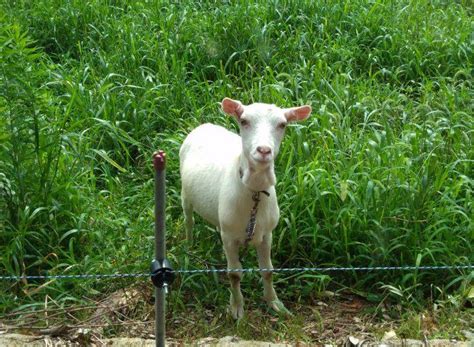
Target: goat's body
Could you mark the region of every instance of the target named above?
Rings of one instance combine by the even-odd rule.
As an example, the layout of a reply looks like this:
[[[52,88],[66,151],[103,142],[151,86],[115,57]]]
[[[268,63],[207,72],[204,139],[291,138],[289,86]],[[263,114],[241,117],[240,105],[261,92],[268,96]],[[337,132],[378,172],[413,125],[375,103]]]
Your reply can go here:
[[[224,112],[235,117],[240,126],[240,136],[233,133],[220,126],[205,124],[198,127],[187,136],[180,150],[180,170],[182,182],[182,189],[181,193],[187,239],[191,242],[194,222],[193,210],[219,229],[227,262],[228,269],[237,270],[242,268],[239,256],[239,250],[247,238],[246,228],[250,220],[254,206],[253,196],[256,192],[267,191],[269,196],[260,195],[254,233],[249,243],[256,248],[260,269],[272,269],[271,255],[272,233],[278,222],[279,214],[275,188],[274,160],[278,153],[286,125],[290,121],[302,120],[309,116],[312,107],[306,106],[287,109],[282,109],[274,105],[259,103],[244,106],[241,102],[226,98],[222,102],[222,108]],[[237,319],[242,318],[244,311],[240,282],[243,275],[241,271],[228,271],[231,292],[230,301],[231,314]],[[264,297],[270,307],[277,312],[288,312],[277,296],[273,286],[272,273],[268,270],[262,272]]]
[[[182,181],[182,197],[185,213],[189,214],[193,210],[210,223],[220,228],[225,237],[241,245],[246,237],[246,227],[250,217],[250,211],[253,207],[252,192],[243,184],[239,174],[241,159],[242,146],[240,137],[222,127],[210,124],[205,124],[198,127],[187,136],[180,150],[180,169]],[[269,190],[270,196],[266,197],[262,194],[258,209],[255,233],[250,244],[259,245],[262,241],[265,234],[271,232],[275,227],[279,218],[279,210],[273,185]]]

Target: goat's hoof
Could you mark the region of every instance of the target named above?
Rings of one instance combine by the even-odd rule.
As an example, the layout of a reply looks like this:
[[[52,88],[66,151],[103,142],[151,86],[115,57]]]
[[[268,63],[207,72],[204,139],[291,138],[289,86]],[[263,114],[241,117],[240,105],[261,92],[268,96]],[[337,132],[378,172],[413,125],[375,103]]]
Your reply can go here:
[[[244,315],[244,310],[243,305],[232,305],[232,303],[229,307],[229,311],[232,316],[235,320],[240,320]]]
[[[287,309],[281,301],[277,299],[278,300],[275,300],[268,302],[268,305],[271,311],[275,312],[277,315],[282,316],[293,316],[291,312]]]

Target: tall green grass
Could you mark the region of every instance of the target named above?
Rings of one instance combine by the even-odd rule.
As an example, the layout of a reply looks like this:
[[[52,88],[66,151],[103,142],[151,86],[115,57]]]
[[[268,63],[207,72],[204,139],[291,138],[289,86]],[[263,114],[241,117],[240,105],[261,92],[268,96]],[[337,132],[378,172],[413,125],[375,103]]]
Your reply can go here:
[[[168,224],[170,256],[179,268],[226,265],[216,232],[200,220],[196,227],[196,246],[186,250],[179,199],[178,149],[186,134],[200,123],[211,122],[235,129],[235,125],[219,111],[219,102],[225,95],[248,103],[259,101],[289,106],[310,102],[315,112],[309,121],[289,128],[277,162],[278,190],[282,218],[274,236],[274,265],[279,266],[439,265],[473,263],[473,137],[474,121],[472,4],[437,1],[332,1],[216,2],[194,3],[91,1],[0,1],[0,118],[0,274],[146,272],[152,253],[153,192],[150,153],[159,148],[168,151]],[[371,293],[380,293],[383,285],[406,289],[421,301],[430,290],[430,284],[452,292],[473,279],[469,271],[426,272],[389,272],[280,276],[276,284],[286,289],[282,295],[304,301],[333,281]],[[51,281],[39,288],[40,282],[0,283],[6,294],[0,298],[2,310],[37,302],[46,293],[67,304],[87,293],[107,292],[128,283]],[[201,305],[224,304],[228,296],[223,277],[196,275],[182,278],[177,284],[172,306],[179,309],[198,300]],[[184,300],[192,289],[201,299]],[[250,256],[244,266],[257,265]],[[251,284],[259,278],[247,276]]]

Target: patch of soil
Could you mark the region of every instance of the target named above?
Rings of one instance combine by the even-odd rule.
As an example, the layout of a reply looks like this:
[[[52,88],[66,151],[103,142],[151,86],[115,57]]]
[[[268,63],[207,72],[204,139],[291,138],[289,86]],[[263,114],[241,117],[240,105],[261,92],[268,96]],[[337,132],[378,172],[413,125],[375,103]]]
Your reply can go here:
[[[167,324],[167,336],[171,345],[181,346],[188,342],[196,345],[196,341],[203,341],[201,345],[211,345],[230,334],[236,335],[245,340],[273,341],[285,345],[290,342],[298,346],[310,346],[331,343],[348,346],[367,345],[378,341],[383,337],[393,339],[394,346],[397,337],[394,331],[400,324],[399,318],[393,316],[393,311],[380,304],[376,305],[353,293],[327,293],[308,304],[289,303],[288,307],[294,315],[289,317],[278,317],[267,312],[266,308],[255,303],[248,303],[245,317],[237,323],[228,315],[223,307],[194,308],[190,307],[174,312],[169,308]],[[51,306],[52,301],[45,300],[45,310],[24,311],[7,314],[0,322],[0,337],[13,333],[19,333],[29,336],[31,341],[55,340],[80,345],[98,344],[110,337],[138,338],[137,346],[144,346],[154,339],[154,310],[152,293],[148,286],[139,286],[116,291],[102,300],[81,306],[64,308]],[[428,318],[421,322],[424,336],[430,338],[430,331],[436,331],[435,320]],[[106,345],[113,343],[109,339]]]

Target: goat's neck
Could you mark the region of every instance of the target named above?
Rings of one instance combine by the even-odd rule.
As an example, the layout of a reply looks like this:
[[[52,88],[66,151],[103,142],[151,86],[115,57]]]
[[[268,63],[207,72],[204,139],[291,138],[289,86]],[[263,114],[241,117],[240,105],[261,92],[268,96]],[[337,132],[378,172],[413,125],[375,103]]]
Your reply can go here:
[[[252,191],[262,191],[267,190],[276,183],[276,179],[274,171],[274,165],[273,161],[265,165],[257,165],[251,162],[245,155],[241,155],[240,158],[239,173],[238,173],[242,182],[246,187]]]

